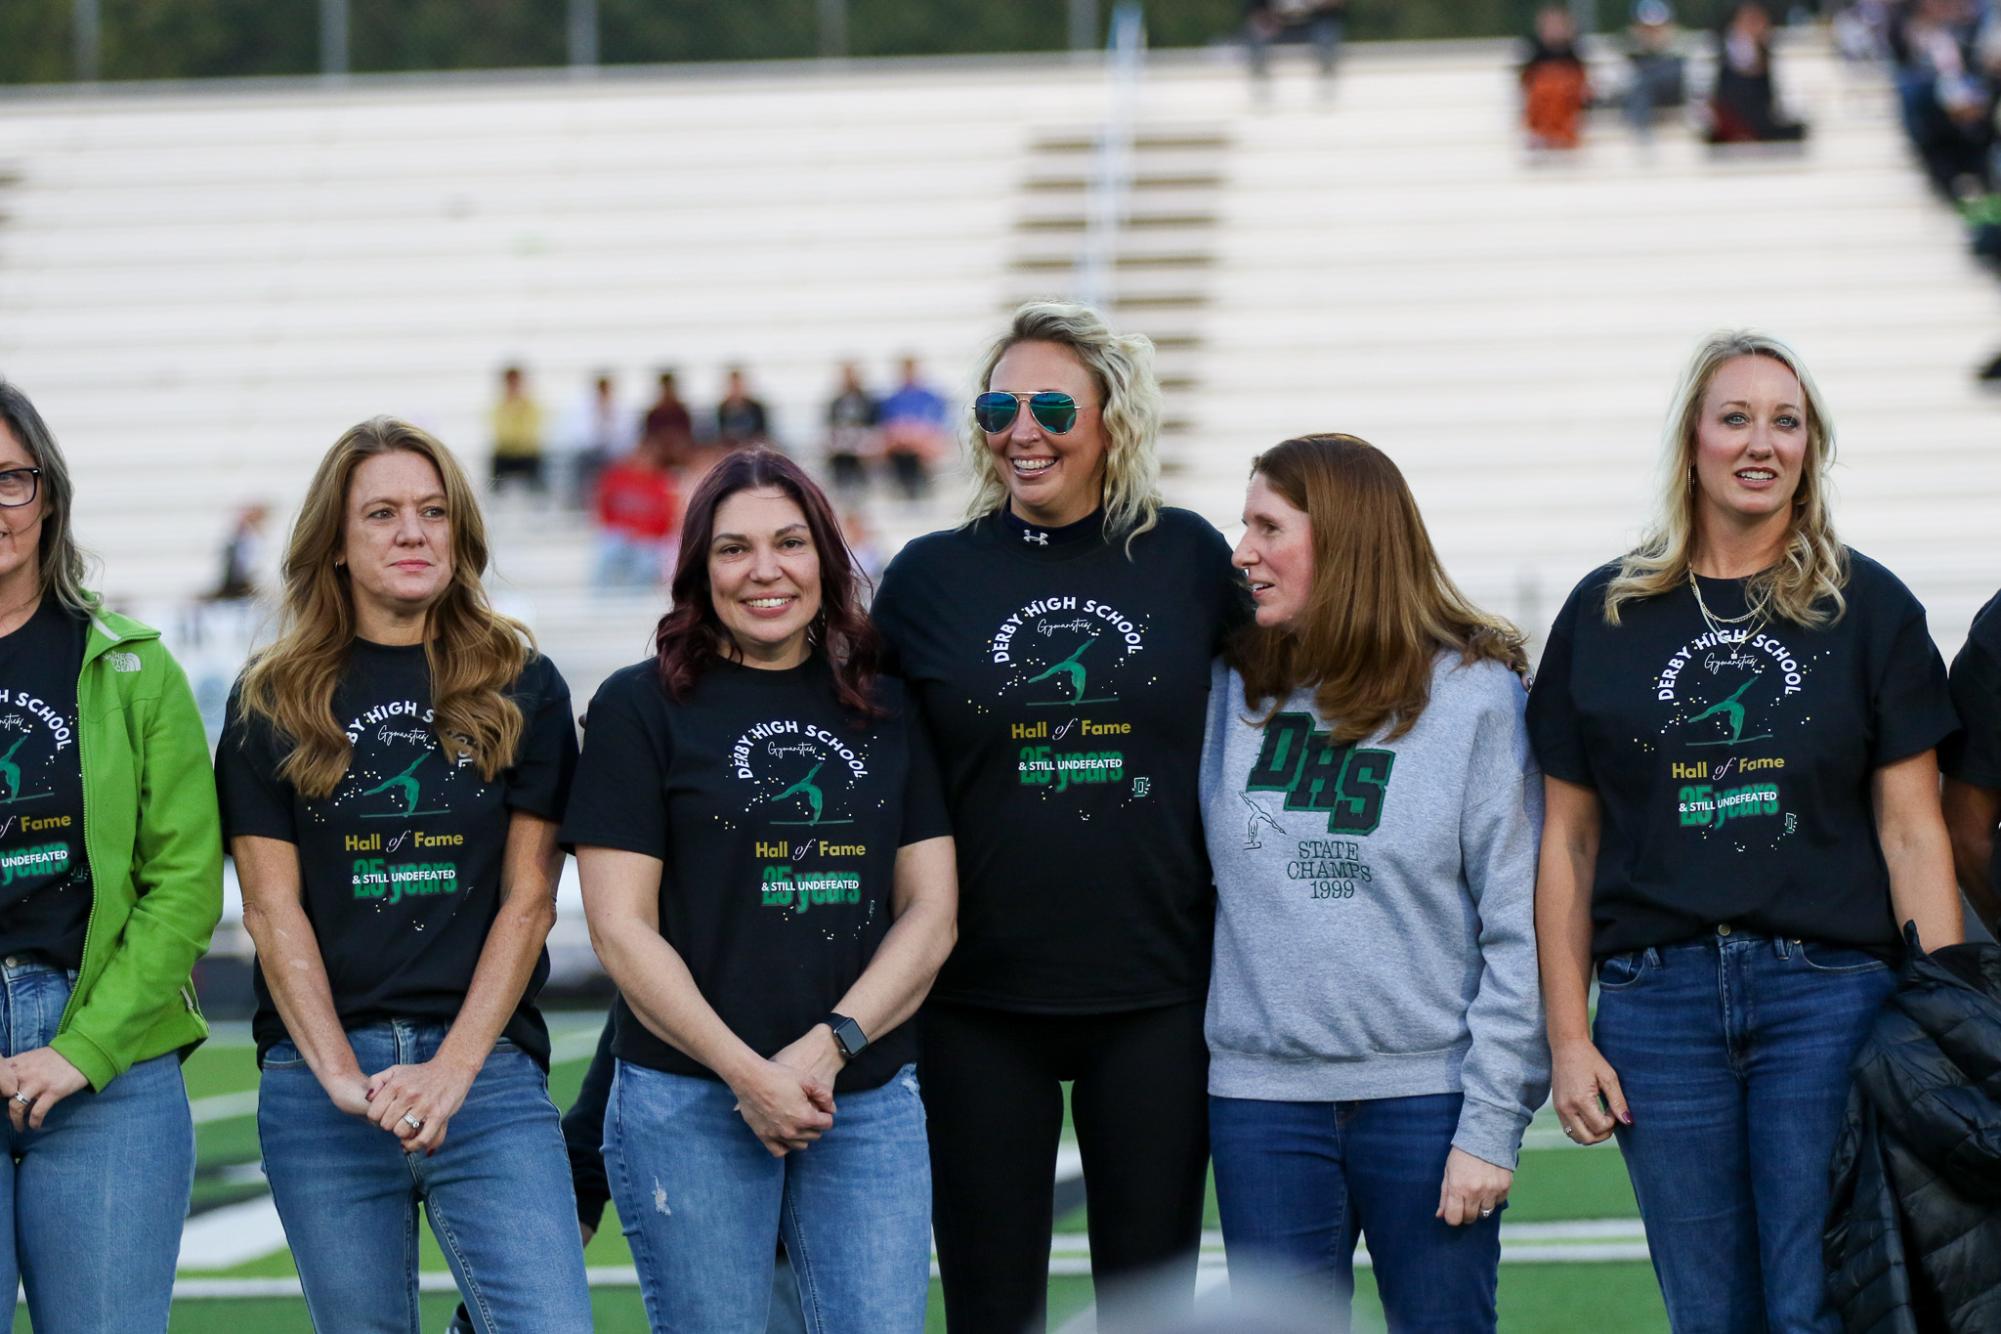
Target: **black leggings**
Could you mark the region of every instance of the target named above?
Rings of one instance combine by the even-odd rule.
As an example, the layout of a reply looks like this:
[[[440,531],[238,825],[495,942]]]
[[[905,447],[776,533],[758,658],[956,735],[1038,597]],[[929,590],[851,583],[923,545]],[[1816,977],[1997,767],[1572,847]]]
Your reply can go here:
[[[1099,1015],[1033,1015],[933,1002],[923,1013],[920,1077],[927,1114],[933,1177],[934,1227],[950,1334],[1018,1334],[1045,1329],[1055,1161],[1063,1118],[1061,1081],[1074,1081],[1071,1108],[1088,1191],[1088,1227],[1101,1330],[1121,1329],[1119,1293],[1110,1287],[1120,1278],[1153,1277],[1192,1300],[1207,1176],[1207,1057],[1201,1001],[1139,1011]]]

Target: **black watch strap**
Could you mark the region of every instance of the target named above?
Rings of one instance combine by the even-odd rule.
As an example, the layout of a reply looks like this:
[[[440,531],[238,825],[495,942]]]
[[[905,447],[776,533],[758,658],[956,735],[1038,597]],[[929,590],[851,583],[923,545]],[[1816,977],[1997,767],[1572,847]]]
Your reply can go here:
[[[859,1024],[852,1018],[836,1013],[830,1013],[826,1020],[832,1031],[835,1041],[845,1060],[852,1061],[864,1052],[870,1044],[870,1040]]]

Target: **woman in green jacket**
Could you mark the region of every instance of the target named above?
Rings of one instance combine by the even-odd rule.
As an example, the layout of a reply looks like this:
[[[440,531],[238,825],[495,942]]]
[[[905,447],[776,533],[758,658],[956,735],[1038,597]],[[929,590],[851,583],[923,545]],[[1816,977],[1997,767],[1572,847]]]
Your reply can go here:
[[[203,726],[184,676],[152,630],[104,610],[82,586],[83,559],[71,536],[72,496],[67,467],[39,413],[17,388],[0,380],[0,1054],[0,1093],[9,1114],[9,1152],[0,1159],[0,1290],[25,1289],[36,1331],[165,1331],[194,1165],[193,1126],[177,1058],[207,1036],[189,977],[221,913],[221,857],[218,816]]]

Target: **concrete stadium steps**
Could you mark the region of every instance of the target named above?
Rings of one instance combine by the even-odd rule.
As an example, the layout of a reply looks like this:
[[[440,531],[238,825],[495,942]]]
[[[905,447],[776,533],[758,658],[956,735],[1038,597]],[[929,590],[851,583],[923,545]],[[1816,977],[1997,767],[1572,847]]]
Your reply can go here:
[[[0,100],[0,370],[35,393],[75,461],[83,537],[106,557],[108,586],[138,600],[183,597],[208,583],[231,509],[251,498],[290,508],[321,449],[354,419],[388,410],[422,421],[478,463],[497,364],[523,360],[553,422],[597,366],[615,369],[636,405],[657,366],[678,365],[691,402],[708,402],[727,363],[746,362],[786,444],[814,459],[836,361],[860,358],[877,385],[909,350],[954,394],[1011,301],[1065,290],[1087,230],[1089,173],[1108,90],[1094,65],[1037,59],[621,72],[594,80],[399,81]],[[1155,335],[1168,394],[1169,498],[1230,526],[1251,453],[1300,430],[1349,429],[1389,449],[1412,480],[1441,550],[1468,591],[1539,632],[1576,577],[1630,542],[1647,511],[1662,409],[1692,341],[1718,325],[1763,325],[1795,340],[1816,370],[1840,425],[1839,516],[1847,538],[1906,575],[1949,650],[2001,571],[2001,549],[1986,518],[2001,490],[1995,400],[1978,395],[1968,374],[2001,335],[2001,290],[1965,257],[1958,227],[1912,169],[1883,83],[1795,39],[1782,55],[1781,87],[1815,127],[1803,150],[1711,152],[1673,128],[1642,150],[1612,115],[1594,116],[1583,150],[1562,159],[1526,154],[1515,129],[1512,48],[1502,43],[1354,46],[1327,99],[1300,63],[1281,61],[1268,108],[1256,104],[1236,64],[1193,55],[1156,56],[1136,97],[1132,189],[1113,273],[1120,322]],[[579,691],[642,650],[656,601],[589,595],[590,540],[576,520],[502,508],[493,521],[499,589],[528,609]],[[870,507],[883,546],[958,518],[951,483],[931,505]]]
[[[1191,423],[1191,460],[1173,479],[1203,509],[1228,510],[1256,449],[1305,430],[1347,430],[1385,447],[1409,476],[1442,554],[1469,592],[1539,633],[1578,577],[1632,542],[1651,505],[1662,416],[1681,365],[1701,334],[1737,324],[1767,328],[1795,342],[1814,370],[1838,423],[1837,516],[1845,538],[1900,572],[1931,608],[1933,630],[1949,650],[2001,577],[2001,549],[1990,516],[2001,487],[1997,401],[1977,391],[1969,373],[2001,334],[2001,289],[1967,257],[1958,222],[1930,196],[1904,148],[1888,87],[1795,40],[1781,57],[1781,88],[1815,125],[1803,149],[1712,152],[1676,129],[1640,149],[1613,116],[1594,117],[1583,151],[1561,158],[1531,156],[1518,144],[1509,71],[1442,58],[1432,75],[1376,84],[1365,67],[1344,71],[1331,107],[1299,94],[1237,125],[1213,282],[1228,297],[1203,316],[1203,377],[1183,409]]]

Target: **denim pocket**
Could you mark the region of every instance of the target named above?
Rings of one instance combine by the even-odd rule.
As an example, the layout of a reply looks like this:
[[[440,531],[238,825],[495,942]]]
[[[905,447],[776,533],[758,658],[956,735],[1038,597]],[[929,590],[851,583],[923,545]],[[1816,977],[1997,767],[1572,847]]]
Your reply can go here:
[[[1616,991],[1632,986],[1644,978],[1650,969],[1646,951],[1632,951],[1609,956],[1598,965],[1597,976],[1600,991]]]
[[[1800,941],[1794,944],[1794,952],[1810,971],[1827,973],[1850,974],[1862,973],[1874,969],[1888,969],[1889,965],[1882,959],[1867,951],[1856,947],[1832,945],[1818,942]]]
[[[265,1053],[260,1063],[260,1068],[264,1070],[283,1069],[302,1067],[308,1064],[290,1039],[281,1039],[273,1044]]]

